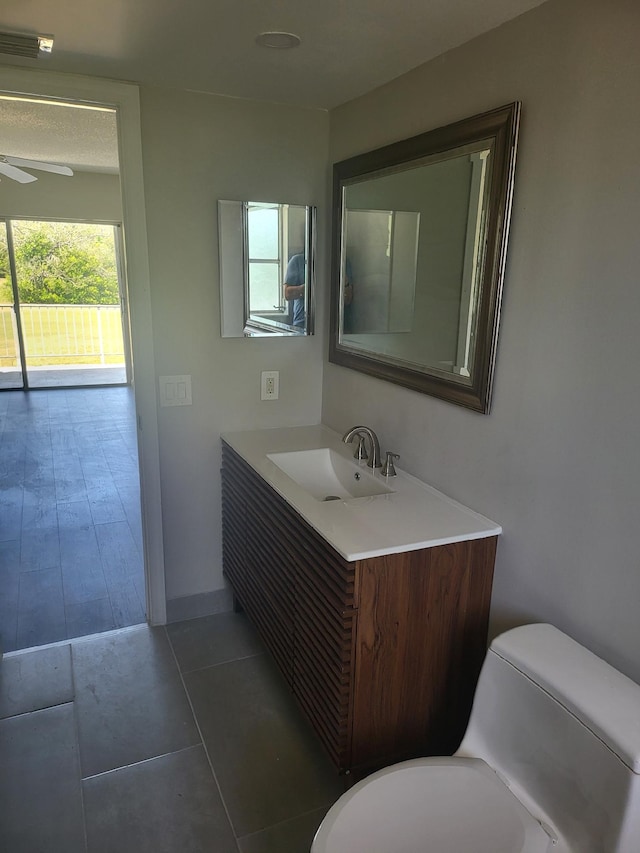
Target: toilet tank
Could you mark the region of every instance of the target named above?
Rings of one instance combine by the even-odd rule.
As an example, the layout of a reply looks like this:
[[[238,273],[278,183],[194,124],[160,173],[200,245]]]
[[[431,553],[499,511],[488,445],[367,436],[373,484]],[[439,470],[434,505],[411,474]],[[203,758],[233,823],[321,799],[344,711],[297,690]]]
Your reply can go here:
[[[479,757],[491,765],[535,817],[556,830],[569,849],[586,853],[639,853],[640,844],[640,687],[551,625],[536,624],[516,628],[495,639],[488,652],[477,687],[469,725],[457,755]]]

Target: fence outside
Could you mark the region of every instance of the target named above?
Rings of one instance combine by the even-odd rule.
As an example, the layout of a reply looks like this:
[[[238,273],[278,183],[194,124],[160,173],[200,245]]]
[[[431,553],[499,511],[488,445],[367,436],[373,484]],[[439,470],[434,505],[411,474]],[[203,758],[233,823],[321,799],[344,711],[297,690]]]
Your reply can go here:
[[[80,365],[123,365],[125,360],[120,305],[37,305],[21,304],[20,313],[26,357],[30,366]],[[0,305],[0,368],[18,367],[16,318],[12,305]]]

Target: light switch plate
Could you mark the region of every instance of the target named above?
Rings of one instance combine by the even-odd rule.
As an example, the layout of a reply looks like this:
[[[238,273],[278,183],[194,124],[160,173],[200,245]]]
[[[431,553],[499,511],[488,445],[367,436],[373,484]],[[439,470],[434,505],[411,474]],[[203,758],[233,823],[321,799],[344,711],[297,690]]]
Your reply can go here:
[[[192,405],[191,375],[179,375],[177,376],[159,376],[160,400],[160,407]]]

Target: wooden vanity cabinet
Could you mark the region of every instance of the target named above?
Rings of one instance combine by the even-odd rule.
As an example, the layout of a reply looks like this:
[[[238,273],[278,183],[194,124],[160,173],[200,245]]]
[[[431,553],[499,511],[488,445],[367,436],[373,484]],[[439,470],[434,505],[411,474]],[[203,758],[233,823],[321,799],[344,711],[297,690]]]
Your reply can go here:
[[[350,562],[342,557],[228,445],[223,442],[223,569],[235,595],[261,635],[301,706],[337,767],[342,771],[377,767],[411,756],[449,754],[457,748],[466,726],[477,678],[485,655],[490,598],[497,536]]]

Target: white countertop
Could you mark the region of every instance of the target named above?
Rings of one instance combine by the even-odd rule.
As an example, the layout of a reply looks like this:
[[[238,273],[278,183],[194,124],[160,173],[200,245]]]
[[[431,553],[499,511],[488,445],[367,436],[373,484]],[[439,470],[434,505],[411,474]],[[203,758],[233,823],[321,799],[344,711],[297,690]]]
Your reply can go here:
[[[355,463],[352,444],[345,445],[338,433],[322,425],[224,433],[221,437],[336,550],[349,561],[499,535],[503,531],[500,526],[396,467],[397,477],[383,478],[378,471],[374,475],[394,491],[387,494],[323,502],[313,497],[267,458],[266,454],[328,447]]]

